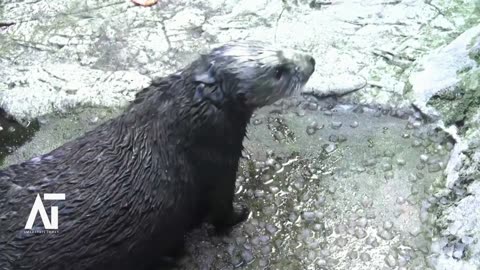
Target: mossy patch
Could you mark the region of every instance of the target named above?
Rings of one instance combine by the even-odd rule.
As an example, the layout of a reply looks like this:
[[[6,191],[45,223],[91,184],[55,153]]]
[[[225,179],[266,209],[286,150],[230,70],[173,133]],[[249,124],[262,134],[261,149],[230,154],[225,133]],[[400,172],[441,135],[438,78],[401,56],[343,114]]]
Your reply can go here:
[[[459,86],[455,90],[440,94],[433,97],[428,104],[432,106],[442,114],[445,124],[450,125],[455,124],[462,127],[468,128],[468,122],[478,110],[480,107],[480,67],[469,71],[461,75],[462,80]]]
[[[449,1],[444,1],[442,5],[445,5],[443,13],[447,18],[463,17],[464,21],[463,25],[460,25],[461,30],[465,30],[478,24],[480,17],[480,1],[475,1],[453,0],[454,1],[448,0]]]
[[[470,54],[469,52],[469,57],[474,60],[480,65],[480,46],[477,47],[471,50]]]

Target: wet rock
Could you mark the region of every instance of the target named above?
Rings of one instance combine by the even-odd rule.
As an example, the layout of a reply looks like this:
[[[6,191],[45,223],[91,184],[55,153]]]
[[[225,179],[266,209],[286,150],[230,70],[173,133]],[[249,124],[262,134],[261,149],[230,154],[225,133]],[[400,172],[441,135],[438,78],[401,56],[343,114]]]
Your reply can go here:
[[[110,72],[88,68],[72,64],[45,64],[40,66],[19,67],[4,69],[0,72],[5,81],[25,81],[16,87],[7,91],[0,91],[0,101],[1,106],[7,113],[20,120],[25,119],[31,119],[48,113],[61,111],[81,105],[96,106],[104,106],[108,107],[125,105],[134,98],[136,92],[150,84],[150,78],[133,71],[120,71]],[[35,91],[29,91],[31,86],[35,86]],[[71,94],[74,89],[76,94]],[[3,88],[0,82],[0,90]]]
[[[338,129],[342,126],[342,122],[338,121],[332,121],[331,124],[331,128],[334,129]]]
[[[329,78],[314,77],[309,84],[312,87],[308,87],[303,90],[303,94],[308,94],[320,97],[330,96],[334,95],[338,96],[342,95],[359,90],[365,87],[367,83],[364,77],[347,74],[340,74]]]
[[[473,38],[480,38],[480,24],[470,29],[458,37],[449,44],[433,51],[418,61],[416,68],[409,78],[409,82],[412,87],[412,93],[415,99],[414,104],[425,113],[432,116],[438,117],[439,115],[433,107],[428,107],[427,103],[431,97],[440,91],[451,90],[461,81],[457,74],[461,71],[478,65],[469,55],[471,50],[475,50],[476,46],[471,46]]]

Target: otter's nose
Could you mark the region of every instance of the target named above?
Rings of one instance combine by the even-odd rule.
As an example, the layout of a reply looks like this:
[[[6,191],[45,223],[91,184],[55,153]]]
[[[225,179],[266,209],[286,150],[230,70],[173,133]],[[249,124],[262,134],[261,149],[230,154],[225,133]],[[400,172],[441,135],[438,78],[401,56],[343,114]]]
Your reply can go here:
[[[306,58],[307,66],[304,71],[305,73],[308,77],[312,75],[315,69],[315,60],[312,56],[308,55],[306,55],[305,58]]]
[[[296,66],[295,68],[298,73],[300,73],[305,80],[308,80],[313,73],[315,69],[315,66],[316,62],[314,58],[308,54],[295,50],[285,50],[283,51],[282,52],[284,57],[289,60]]]
[[[315,69],[315,61],[313,57],[309,55],[303,54],[299,54],[301,55],[297,55],[297,60],[296,62],[297,66],[297,70],[302,74],[304,78],[308,80],[309,78],[313,73]]]

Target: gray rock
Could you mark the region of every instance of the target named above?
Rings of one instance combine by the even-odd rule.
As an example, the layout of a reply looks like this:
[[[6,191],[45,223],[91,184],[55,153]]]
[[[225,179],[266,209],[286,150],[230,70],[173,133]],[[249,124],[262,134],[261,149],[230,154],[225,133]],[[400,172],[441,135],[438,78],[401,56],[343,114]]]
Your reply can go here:
[[[18,120],[29,120],[51,112],[63,112],[78,106],[93,106],[116,107],[123,106],[133,99],[136,93],[150,83],[150,79],[136,72],[128,71],[105,71],[92,69],[72,64],[45,64],[47,65],[17,67],[11,65],[0,70],[0,77],[4,78],[0,84],[0,107]],[[16,86],[8,87],[9,83]]]
[[[480,49],[480,24],[463,33],[453,41],[447,45],[434,50],[418,61],[412,73],[409,78],[409,83],[411,84],[413,97],[413,104],[425,113],[434,117],[439,117],[438,113],[432,108],[426,105],[430,98],[439,92],[450,91],[460,83],[461,79],[458,75],[460,71],[479,66],[478,63],[470,57],[470,53]]]

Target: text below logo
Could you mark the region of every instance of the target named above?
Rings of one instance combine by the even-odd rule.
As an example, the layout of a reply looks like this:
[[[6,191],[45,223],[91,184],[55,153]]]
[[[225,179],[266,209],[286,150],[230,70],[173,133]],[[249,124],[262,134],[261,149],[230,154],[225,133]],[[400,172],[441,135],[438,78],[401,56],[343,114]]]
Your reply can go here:
[[[46,230],[58,230],[58,206],[51,206],[51,220],[48,216],[43,203],[39,194],[37,194],[36,198],[28,218],[25,228],[27,230],[33,230],[33,225],[38,212],[40,215],[41,219]],[[60,200],[65,200],[65,193],[47,193],[43,196],[46,201],[51,200],[49,201]]]

